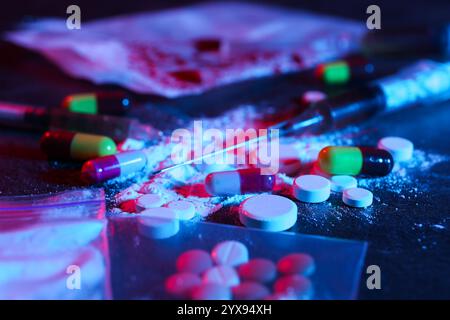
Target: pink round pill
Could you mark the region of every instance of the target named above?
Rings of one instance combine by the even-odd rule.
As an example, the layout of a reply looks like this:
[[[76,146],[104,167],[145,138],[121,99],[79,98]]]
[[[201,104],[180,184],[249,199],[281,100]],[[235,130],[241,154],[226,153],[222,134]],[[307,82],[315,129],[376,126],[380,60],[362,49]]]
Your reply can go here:
[[[275,293],[283,294],[294,295],[299,299],[306,300],[311,298],[312,294],[312,285],[311,281],[307,278],[303,276],[299,275],[287,275],[289,276],[284,276],[280,278],[276,281],[274,285],[274,289]]]
[[[285,256],[280,259],[277,264],[277,268],[280,273],[287,274],[301,274],[307,276],[309,276],[314,273],[315,269],[315,264],[314,260],[310,255],[302,253],[294,253]]]
[[[176,267],[179,272],[188,272],[196,274],[200,274],[212,267],[213,263],[209,253],[203,250],[193,249],[195,250],[189,250],[181,254],[178,258],[176,262]]]
[[[276,268],[275,264],[271,261],[267,259],[259,258],[255,258],[257,259],[252,259],[246,263],[239,266],[238,272],[241,279],[248,281],[254,281],[262,283],[270,282],[274,280],[276,276]]]
[[[165,283],[165,287],[167,292],[173,295],[181,297],[187,297],[191,290],[195,287],[201,284],[201,280],[199,276],[195,274],[189,273],[184,273],[180,273],[174,274],[168,278]]]
[[[261,284],[256,282],[244,282],[232,288],[233,298],[237,300],[259,300],[264,298],[270,295],[270,290]]]
[[[190,298],[194,300],[231,300],[231,291],[228,287],[215,283],[204,283],[198,286],[197,286],[192,289],[190,294]]]

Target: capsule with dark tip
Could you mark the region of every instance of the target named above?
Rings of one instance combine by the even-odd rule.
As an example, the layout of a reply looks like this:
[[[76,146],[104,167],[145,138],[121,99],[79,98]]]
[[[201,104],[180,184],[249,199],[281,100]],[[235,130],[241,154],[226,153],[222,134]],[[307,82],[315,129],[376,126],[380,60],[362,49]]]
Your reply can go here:
[[[85,93],[69,95],[63,100],[62,105],[68,111],[77,113],[98,114],[123,115],[127,113],[131,106],[131,99],[126,93],[119,91],[113,91],[111,92],[103,92]]]
[[[214,172],[207,175],[205,182],[206,191],[211,195],[216,196],[227,196],[240,194],[265,192],[272,191],[275,185],[275,175],[265,175],[261,173],[261,169],[257,168],[249,168],[247,169],[241,169],[229,171]]]
[[[88,183],[97,183],[112,179],[119,177],[124,177],[131,176],[145,169],[147,165],[147,156],[144,150],[137,150],[133,151],[128,151],[102,157],[85,162],[81,170],[81,179]]]
[[[40,142],[41,150],[48,155],[49,159],[77,160],[82,161],[109,155],[116,153],[116,145],[113,140],[108,137],[99,135],[87,134],[68,131],[47,131],[42,135]]]
[[[394,161],[392,156],[388,151],[372,147],[360,147],[328,146],[321,150],[318,157],[318,162],[321,170],[332,175],[359,175],[359,174],[371,176],[385,176],[391,172],[394,165]]]

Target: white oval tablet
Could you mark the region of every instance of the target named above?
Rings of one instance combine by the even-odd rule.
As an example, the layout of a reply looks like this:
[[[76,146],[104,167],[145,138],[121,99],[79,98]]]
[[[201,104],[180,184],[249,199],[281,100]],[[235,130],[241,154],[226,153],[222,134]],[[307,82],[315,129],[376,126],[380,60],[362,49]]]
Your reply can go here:
[[[213,249],[211,255],[214,262],[219,265],[237,266],[241,264],[246,263],[249,259],[249,255],[248,250],[246,246],[240,242],[236,241],[225,241],[216,245]]]
[[[250,197],[240,204],[239,215],[241,223],[245,225],[245,226],[259,228],[269,231],[283,231],[292,227],[297,222],[297,206],[292,200],[278,195],[265,195],[264,194]]]
[[[293,189],[294,196],[299,200],[304,202],[313,203],[317,203],[325,201],[330,197],[331,184],[329,180],[323,177],[316,175],[303,175],[298,177],[294,180]]]
[[[361,188],[353,188],[345,190],[344,191],[342,197],[343,202],[348,205],[354,207],[358,207],[362,208],[367,207],[371,205],[373,201],[373,193],[368,190]]]
[[[235,269],[229,266],[224,265],[220,265],[209,269],[204,272],[202,279],[204,283],[214,283],[222,285],[228,287],[232,287],[238,285],[240,282],[239,277]]]
[[[337,176],[332,176],[330,180],[331,182],[331,190],[335,192],[343,192],[344,190],[357,187],[357,179],[351,176],[345,175],[335,175]]]
[[[160,207],[164,204],[162,197],[157,194],[146,194],[141,196],[136,199],[136,211],[138,212],[142,211],[146,209]]]
[[[179,221],[176,214],[173,210],[166,208],[160,207],[158,208],[152,208],[142,211],[138,219],[138,229],[141,235],[156,239],[162,239],[170,237],[178,233],[180,226]]]
[[[171,209],[177,213],[179,219],[182,220],[188,220],[192,219],[195,215],[195,208],[193,204],[191,202],[187,201],[180,200],[177,200],[170,202],[165,206],[170,209]]]
[[[326,94],[320,91],[316,90],[311,90],[304,92],[302,96],[302,103],[307,106],[308,106],[312,104],[323,100],[327,98]]]
[[[378,148],[383,149],[389,152],[397,162],[410,160],[413,154],[414,147],[412,142],[406,139],[398,137],[386,137],[378,140]]]

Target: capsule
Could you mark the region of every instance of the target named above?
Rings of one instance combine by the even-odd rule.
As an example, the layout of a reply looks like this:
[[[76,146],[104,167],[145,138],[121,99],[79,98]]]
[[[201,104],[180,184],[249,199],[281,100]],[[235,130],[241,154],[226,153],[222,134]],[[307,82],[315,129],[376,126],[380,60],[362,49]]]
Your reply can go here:
[[[96,183],[101,182],[119,177],[126,177],[143,170],[147,164],[147,157],[144,151],[140,150],[135,151],[128,151],[91,160],[84,163],[81,172],[81,178],[88,183]]]
[[[318,157],[319,166],[323,171],[332,175],[356,175],[361,174],[375,176],[383,176],[389,174],[394,166],[394,162],[393,158],[389,152],[384,150],[373,147],[352,147],[328,146],[321,150]]]
[[[96,114],[123,115],[131,108],[131,100],[124,92],[116,91],[111,92],[104,92],[86,93],[70,95],[65,98],[62,103],[63,108],[71,112],[79,113]]]
[[[365,79],[369,78],[374,72],[374,65],[368,62],[363,59],[354,58],[350,59],[341,60],[333,62],[321,64],[316,68],[316,77],[325,83],[329,85],[333,85],[346,84],[351,80],[360,79]]]
[[[261,169],[257,168],[250,168],[248,169],[242,169],[230,171],[215,172],[208,174],[205,180],[205,186],[206,190],[210,195],[221,196],[226,196],[239,194],[264,192],[273,190],[275,183],[275,175],[265,175],[261,174]]]
[[[105,136],[79,133],[68,131],[47,131],[42,135],[40,142],[41,150],[48,155],[50,159],[79,160],[83,161],[116,153],[116,145],[113,140]]]

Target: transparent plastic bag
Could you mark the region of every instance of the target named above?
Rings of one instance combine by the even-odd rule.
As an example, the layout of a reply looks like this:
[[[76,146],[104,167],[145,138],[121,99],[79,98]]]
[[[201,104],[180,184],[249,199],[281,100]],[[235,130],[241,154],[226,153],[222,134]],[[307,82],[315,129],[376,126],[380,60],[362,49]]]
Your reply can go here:
[[[47,195],[0,197],[0,299],[109,299],[111,295],[109,284],[109,255],[106,235],[105,200],[103,189],[82,189]]]
[[[109,227],[116,233],[111,246],[112,254],[112,285],[115,299],[175,299],[166,292],[164,284],[166,279],[176,272],[176,259],[183,251],[194,249],[201,249],[210,252],[217,243],[227,240],[236,240],[245,244],[249,250],[250,258],[266,258],[275,262],[282,257],[290,253],[301,252],[310,254],[315,260],[316,270],[311,277],[314,289],[314,293],[311,299],[327,300],[332,299],[356,299],[367,246],[366,242],[300,234],[289,232],[268,232],[255,229],[205,222],[181,222],[180,230],[175,236],[165,239],[151,239],[141,235],[135,230],[136,220],[132,218],[113,218]],[[267,287],[272,288],[273,283],[269,283]]]

